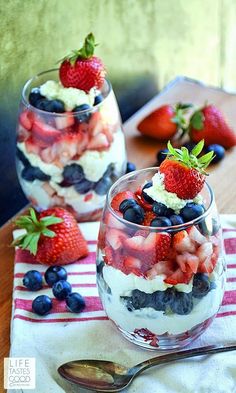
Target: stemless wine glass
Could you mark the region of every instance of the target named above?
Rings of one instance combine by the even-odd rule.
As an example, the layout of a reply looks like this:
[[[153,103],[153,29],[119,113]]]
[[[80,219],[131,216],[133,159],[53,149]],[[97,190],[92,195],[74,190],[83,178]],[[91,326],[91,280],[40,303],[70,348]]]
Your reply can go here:
[[[118,106],[110,82],[105,80],[97,105],[81,111],[69,111],[61,113],[47,112],[31,105],[28,98],[32,89],[40,86],[49,80],[58,81],[58,70],[49,70],[38,75],[29,80],[24,86],[21,99],[17,129],[17,147],[16,151],[17,163],[17,172],[22,189],[28,199],[37,210],[45,209],[56,205],[65,207],[72,212],[78,221],[92,221],[100,218],[107,192],[115,180],[125,173],[126,165],[126,156],[124,139]]]
[[[100,227],[97,256],[97,280],[99,292],[104,308],[108,316],[126,338],[136,344],[149,349],[169,350],[185,346],[202,334],[215,317],[222,302],[225,280],[225,263],[219,218],[212,190],[206,183],[201,193],[205,210],[201,216],[189,222],[179,225],[167,227],[154,227],[135,224],[123,219],[122,214],[113,210],[111,203],[114,196],[119,192],[129,190],[134,192],[150,180],[159,168],[147,168],[124,176],[113,185],[108,193]],[[167,247],[164,259],[160,256]],[[186,239],[180,244],[178,239]]]

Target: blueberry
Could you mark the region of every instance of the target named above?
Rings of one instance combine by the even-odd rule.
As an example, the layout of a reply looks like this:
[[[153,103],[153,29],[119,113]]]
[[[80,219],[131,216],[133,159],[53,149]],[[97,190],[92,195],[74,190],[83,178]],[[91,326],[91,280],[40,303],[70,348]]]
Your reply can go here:
[[[46,109],[48,105],[49,101],[47,98],[44,97],[42,98],[37,101],[36,102],[34,106],[38,109],[45,111],[47,111],[47,109]]]
[[[81,104],[83,105],[76,106],[73,110],[73,112],[76,112],[75,117],[80,123],[84,122],[88,122],[91,116],[91,112],[90,110],[92,109],[90,105],[86,104]],[[83,112],[84,111],[86,112]]]
[[[205,296],[211,289],[211,284],[209,279],[207,275],[206,274],[198,273],[194,275],[193,284],[192,295],[196,298],[201,298]]]
[[[31,182],[35,180],[35,179],[43,181],[49,181],[51,177],[43,172],[40,168],[36,167],[29,165],[31,166],[28,166],[23,169],[21,174],[22,178],[26,180]]]
[[[180,211],[180,214],[185,222],[191,221],[200,216],[204,213],[204,209],[203,205],[197,204],[190,202],[191,203],[187,203]]]
[[[150,306],[151,307],[158,311],[165,311],[168,306],[170,306],[173,300],[173,298],[175,295],[175,290],[172,288],[168,288],[167,290],[163,291],[156,291],[151,295],[151,299]]]
[[[170,305],[172,312],[181,315],[185,315],[189,314],[192,310],[193,308],[193,304],[192,293],[179,292],[177,291],[176,290],[174,298]]]
[[[163,149],[159,151],[158,152],[156,158],[157,156],[157,162],[159,166],[163,161],[164,161],[167,156],[166,152],[167,153],[170,151],[166,148],[164,149]]]
[[[128,310],[131,311],[147,307],[149,303],[150,295],[137,289],[136,289],[134,290],[133,290],[130,297],[121,297],[124,301]]]
[[[61,300],[66,299],[66,297],[70,294],[72,290],[71,286],[69,282],[65,280],[60,280],[53,284],[52,290],[53,294],[57,299]]]
[[[61,266],[51,266],[46,270],[45,275],[45,280],[50,287],[52,287],[54,283],[55,283],[60,280],[66,280],[67,278],[67,273],[65,269]]]
[[[95,106],[102,102],[103,101],[103,97],[102,94],[97,94],[99,95],[95,96],[94,102],[94,106]]]
[[[112,181],[110,177],[102,177],[96,184],[94,188],[94,191],[99,195],[106,195],[106,194],[110,188],[113,182]]]
[[[65,111],[65,106],[63,101],[56,99],[54,100],[49,100],[45,101],[43,105],[44,105],[44,110],[48,112],[57,113],[64,113]]]
[[[155,227],[164,227],[171,226],[172,224],[169,218],[160,216],[161,217],[156,218],[151,221],[150,226]]]
[[[67,184],[67,186],[73,185],[80,182],[80,181],[84,179],[84,172],[82,166],[74,163],[75,164],[68,165],[64,167],[63,174],[62,173],[64,181],[63,179],[62,185]]]
[[[211,162],[213,163],[217,163],[223,159],[225,154],[225,150],[224,147],[218,144],[212,144],[205,148],[206,153],[211,152],[213,151],[215,156]]]
[[[39,315],[44,315],[48,313],[51,310],[52,306],[52,301],[48,296],[44,295],[40,295],[35,298],[32,303],[32,311]]]
[[[205,236],[210,236],[214,235],[219,231],[220,227],[220,226],[217,220],[213,219],[215,218],[209,219],[207,216],[207,218],[203,220],[199,223],[198,224],[199,229],[201,233]]]
[[[36,291],[42,288],[42,277],[41,273],[35,270],[30,270],[24,275],[23,280],[23,285],[27,288],[32,291]]]
[[[132,172],[136,170],[136,168],[135,164],[131,163],[132,162],[127,162],[126,171],[126,173],[128,173]]]
[[[83,297],[78,293],[71,293],[67,296],[66,300],[66,304],[68,308],[71,312],[78,313],[82,311],[85,307],[85,301]]]
[[[32,106],[36,107],[38,101],[39,101],[45,98],[45,97],[41,95],[40,90],[39,88],[34,88],[29,95],[29,102]]]
[[[152,209],[155,214],[159,216],[165,216],[168,208],[167,207],[166,205],[160,202],[154,202],[153,205]]]
[[[172,215],[169,218],[171,222],[172,225],[180,225],[184,223],[184,222],[183,218],[179,215],[174,215],[176,214]]]
[[[143,222],[144,218],[144,211],[142,207],[138,205],[131,207],[125,210],[123,217],[126,220],[133,223],[140,224]]]
[[[86,179],[84,179],[78,183],[75,184],[74,187],[77,192],[81,194],[85,194],[86,193],[94,188],[94,183]]]
[[[16,155],[21,162],[22,162],[24,166],[31,166],[29,161],[21,150],[17,147],[16,150]]]
[[[124,213],[127,209],[133,207],[137,205],[137,201],[134,199],[124,199],[119,206],[119,208],[120,212]]]
[[[183,146],[187,148],[190,153],[196,145],[194,142],[188,141],[190,142],[186,142]]]
[[[147,202],[151,204],[155,203],[154,202],[153,199],[149,196],[148,196],[146,192],[143,191],[147,188],[153,187],[151,186],[153,185],[152,181],[150,181],[144,185],[142,189],[142,194],[141,194],[143,199]]]

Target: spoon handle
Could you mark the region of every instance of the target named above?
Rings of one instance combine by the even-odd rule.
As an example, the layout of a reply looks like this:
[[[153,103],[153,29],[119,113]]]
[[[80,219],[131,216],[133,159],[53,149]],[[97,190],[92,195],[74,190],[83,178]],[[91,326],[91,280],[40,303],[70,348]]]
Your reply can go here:
[[[137,374],[150,367],[170,362],[187,358],[209,354],[211,354],[236,350],[236,343],[228,344],[216,345],[212,345],[181,351],[170,353],[152,358],[141,363],[135,366],[131,369]]]

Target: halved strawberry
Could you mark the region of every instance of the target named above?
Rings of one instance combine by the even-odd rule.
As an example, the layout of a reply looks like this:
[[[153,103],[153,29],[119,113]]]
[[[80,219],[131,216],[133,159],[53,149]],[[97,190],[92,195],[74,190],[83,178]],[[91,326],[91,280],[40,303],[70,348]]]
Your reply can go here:
[[[176,268],[176,264],[172,261],[168,261],[168,260],[166,261],[159,261],[158,263],[154,264],[152,268],[151,269],[147,271],[146,276],[148,279],[152,279],[156,277],[157,275],[161,275],[170,276],[174,272]]]
[[[194,225],[186,229],[187,232],[189,236],[192,241],[198,243],[198,244],[202,244],[206,242],[207,242],[207,238],[201,234],[201,233]]]
[[[92,137],[88,144],[87,149],[92,150],[99,150],[108,148],[110,145],[110,144],[105,134],[101,132],[100,133]]]
[[[124,231],[121,231],[117,229],[108,229],[106,233],[106,239],[107,241],[113,249],[113,250],[117,250],[118,249],[122,246],[122,242],[126,240],[128,237]]]
[[[49,146],[59,139],[61,135],[61,132],[55,128],[39,120],[35,120],[32,127],[32,135],[33,141],[41,147],[45,147]]]
[[[23,128],[24,128],[29,131],[30,131],[33,125],[34,119],[34,113],[28,110],[24,110],[19,116],[19,121]]]
[[[119,207],[122,201],[126,199],[136,199],[136,197],[134,193],[130,191],[124,191],[120,192],[114,196],[111,203],[111,207],[116,211],[119,212]]]
[[[193,275],[193,274],[190,268],[187,268],[187,271],[185,272],[182,271],[181,268],[178,268],[178,269],[164,280],[164,282],[169,284],[176,285],[182,283],[188,284],[190,281]]]
[[[132,273],[138,276],[143,276],[142,269],[142,262],[137,258],[130,256],[126,256],[128,257],[125,257],[123,263],[124,267],[124,271],[127,275],[128,274]]]
[[[173,245],[174,249],[180,253],[183,253],[184,251],[193,252],[195,251],[195,247],[187,232],[188,231],[183,230],[178,232],[173,236]]]
[[[73,126],[75,121],[73,116],[72,112],[64,112],[63,115],[55,116],[55,124],[57,129],[59,130],[71,127]]]

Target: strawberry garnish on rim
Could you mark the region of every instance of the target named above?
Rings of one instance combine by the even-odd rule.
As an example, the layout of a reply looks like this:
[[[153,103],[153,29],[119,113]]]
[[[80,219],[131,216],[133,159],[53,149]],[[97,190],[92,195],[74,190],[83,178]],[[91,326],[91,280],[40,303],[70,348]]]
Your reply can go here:
[[[17,238],[12,244],[28,251],[35,256],[35,260],[40,263],[50,265],[58,264],[59,265],[71,263],[79,259],[88,255],[88,249],[86,241],[83,236],[73,215],[65,209],[58,207],[48,209],[36,215],[34,209],[30,208],[29,215],[19,217],[16,221],[16,225],[21,228],[25,229],[26,233]]]
[[[192,150],[190,153],[186,147],[181,147],[181,149],[175,149],[169,141],[167,145],[169,152],[167,157],[160,166],[160,173],[164,174],[164,184],[167,191],[177,194],[178,197],[182,199],[193,199],[202,190],[205,180],[207,174],[205,170],[214,157],[214,152],[210,152],[198,158],[204,146],[204,140],[201,140]]]
[[[59,71],[60,80],[64,87],[71,87],[76,88],[88,92],[92,88],[102,89],[101,88],[104,82],[106,71],[105,73],[105,68],[100,58],[94,56],[94,50],[96,45],[94,36],[91,32],[85,39],[83,46],[78,50],[73,50],[71,54],[62,59]]]

